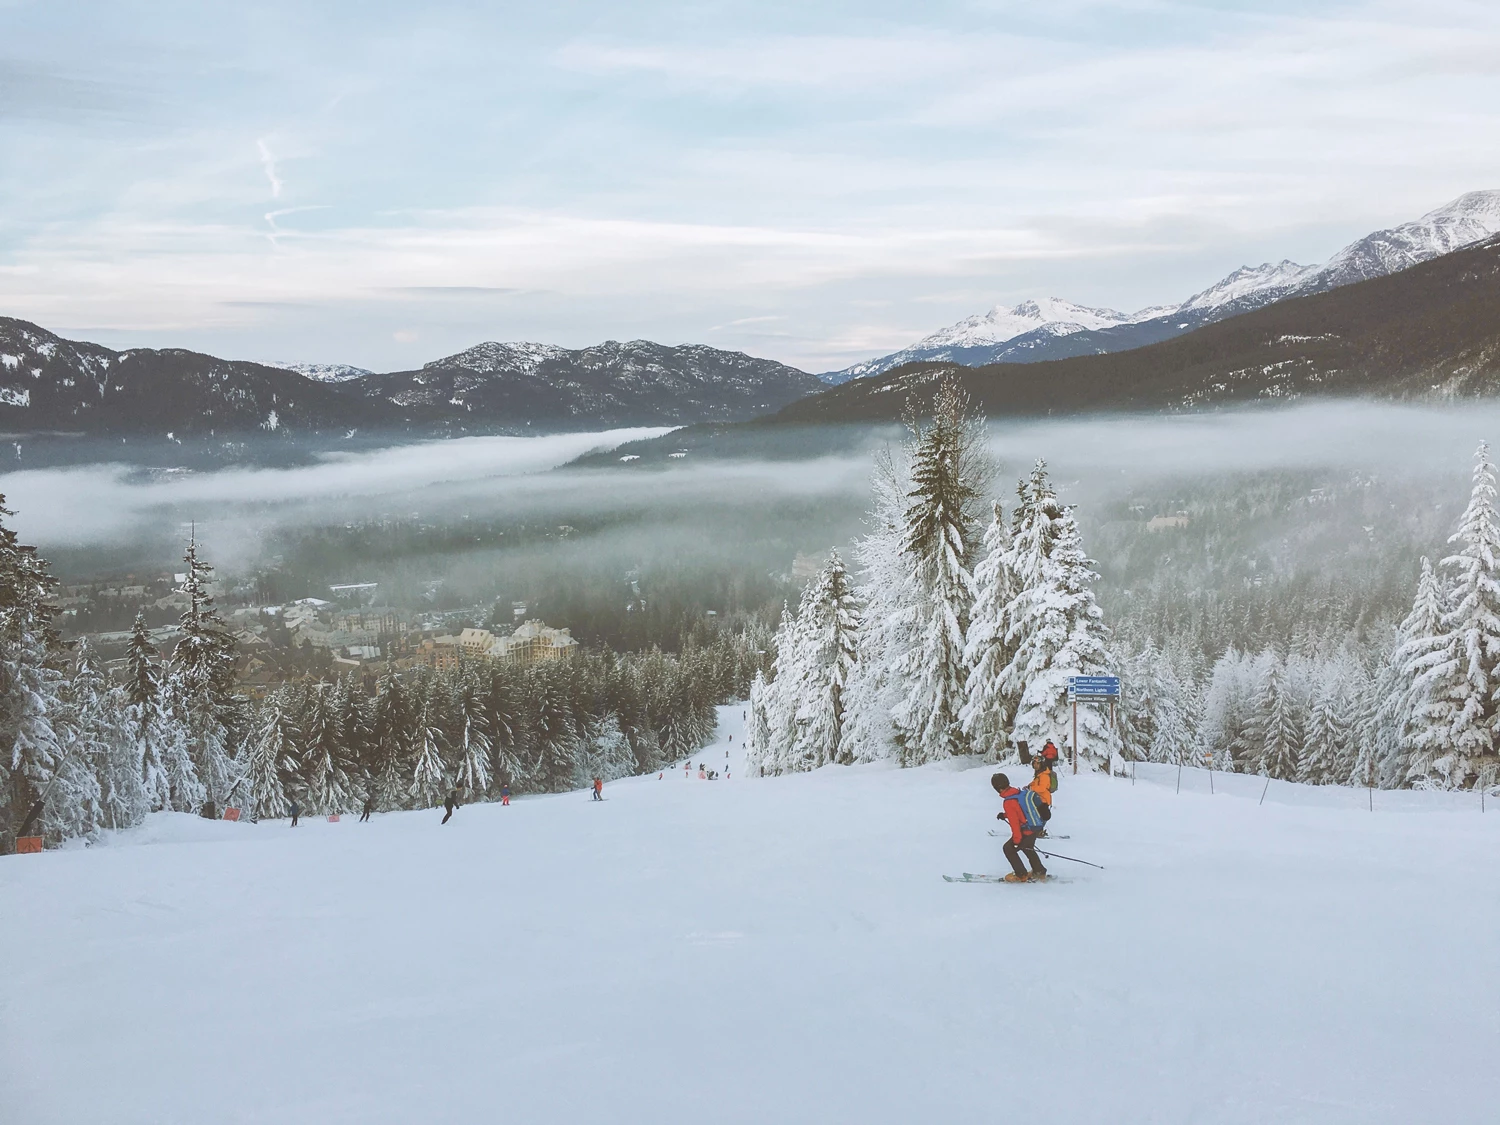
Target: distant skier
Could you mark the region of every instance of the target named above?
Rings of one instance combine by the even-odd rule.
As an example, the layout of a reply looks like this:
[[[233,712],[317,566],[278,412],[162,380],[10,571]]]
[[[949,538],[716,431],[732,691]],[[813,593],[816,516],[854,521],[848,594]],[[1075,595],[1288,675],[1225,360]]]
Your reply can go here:
[[[295,798],[291,798],[289,802],[291,817],[291,827],[297,827],[299,822],[300,807]]]
[[[703,765],[699,763],[698,778],[701,780],[706,779],[706,771]]]
[[[1027,788],[1036,794],[1037,801],[1042,827],[1038,833],[1039,837],[1046,837],[1046,824],[1050,821],[1052,814],[1052,795],[1056,780],[1055,772],[1043,757],[1038,756],[1033,761],[1034,776]]]
[[[1003,878],[1005,882],[1045,881],[1047,873],[1035,849],[1036,835],[1042,824],[1035,792],[1029,789],[1023,790],[1011,786],[1009,779],[1004,773],[997,773],[992,776],[992,785],[1003,801],[1002,811],[996,818],[1007,820],[1011,830],[1011,838],[1005,843],[1003,851],[1013,870]],[[1022,853],[1032,867],[1029,876],[1020,859]]]
[[[376,805],[376,799],[372,792],[366,797],[359,822],[363,823],[369,821]]]
[[[501,802],[502,806],[508,806],[510,803],[510,788],[508,784],[503,784],[501,788]]]
[[[456,790],[450,789],[444,801],[445,814],[440,823],[445,825],[453,814],[456,809],[459,805],[459,796]]]
[[[603,801],[602,793],[603,783],[602,778],[596,776],[593,780],[593,795],[592,799],[595,801]]]

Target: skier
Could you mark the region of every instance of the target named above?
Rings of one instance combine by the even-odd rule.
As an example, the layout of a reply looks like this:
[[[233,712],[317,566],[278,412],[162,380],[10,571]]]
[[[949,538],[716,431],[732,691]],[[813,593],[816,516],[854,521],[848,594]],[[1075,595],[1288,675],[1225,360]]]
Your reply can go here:
[[[698,776],[700,780],[706,779],[706,771],[704,766],[700,763],[699,765]]]
[[[1007,820],[1011,829],[1011,838],[1005,843],[1003,851],[1013,870],[1003,878],[1005,882],[1045,881],[1047,873],[1035,849],[1036,835],[1042,824],[1035,793],[1031,789],[1023,790],[1012,787],[1008,777],[1003,772],[992,775],[992,785],[1003,800],[1002,810],[996,818]],[[1020,859],[1022,852],[1032,867],[1029,877]]]
[[[510,803],[510,788],[508,784],[502,784],[501,793],[501,802],[502,806],[508,806]]]
[[[596,801],[603,801],[602,793],[603,783],[602,778],[596,776],[593,780],[593,795],[592,799]]]
[[[1034,776],[1027,788],[1036,794],[1038,809],[1043,826],[1038,833],[1039,837],[1046,837],[1046,825],[1050,820],[1052,813],[1052,794],[1056,777],[1055,771],[1048,765],[1045,758],[1038,756],[1033,761]]]
[[[291,818],[291,827],[297,827],[299,821],[300,807],[295,798],[289,799]]]
[[[365,822],[369,820],[375,808],[376,802],[375,795],[372,793],[367,796],[364,803],[361,817],[359,818],[359,822]]]
[[[459,796],[456,790],[450,790],[445,798],[444,802],[445,814],[440,823],[446,824],[453,814],[459,804]]]

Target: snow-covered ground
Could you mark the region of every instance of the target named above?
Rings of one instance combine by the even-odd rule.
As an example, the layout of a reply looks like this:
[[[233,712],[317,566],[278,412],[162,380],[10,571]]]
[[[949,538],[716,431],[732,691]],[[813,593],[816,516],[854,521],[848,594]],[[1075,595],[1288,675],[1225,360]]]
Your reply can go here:
[[[108,846],[0,859],[0,1121],[21,1123],[334,1122],[849,1122],[1464,1123],[1500,1120],[1494,1061],[1500,1041],[1500,808],[1481,815],[1476,798],[1375,793],[1304,789],[1275,781],[1260,805],[1261,780],[1188,773],[1179,796],[1173,770],[1143,766],[1137,780],[1063,776],[1053,847],[1107,868],[1052,862],[1066,881],[1039,887],[945,884],[941,873],[1003,870],[987,767],[855,768],[758,781],[738,777],[741,709],[723,711],[731,779],[709,782],[678,772],[609,784],[603,805],[580,793],[464,808],[444,827],[439,812],[382,815],[371,822],[226,824],[165,815]],[[723,770],[724,740],[696,757]]]

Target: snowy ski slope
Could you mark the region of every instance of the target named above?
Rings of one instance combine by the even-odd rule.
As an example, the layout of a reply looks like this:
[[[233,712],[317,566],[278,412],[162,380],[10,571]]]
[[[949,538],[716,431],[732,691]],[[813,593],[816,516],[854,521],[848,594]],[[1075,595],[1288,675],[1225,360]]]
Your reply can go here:
[[[603,805],[580,793],[464,808],[443,828],[440,810],[330,823],[237,825],[164,815],[106,846],[0,859],[0,1121],[27,1125],[245,1122],[474,1123],[932,1122],[937,1123],[1476,1123],[1500,1120],[1495,1062],[1500,1036],[1500,808],[1482,815],[1474,798],[1377,793],[1372,814],[1362,791],[1311,791],[1275,781],[1261,806],[1259,779],[1188,774],[1178,796],[1174,770],[1144,767],[1138,781],[1065,776],[1058,797],[1058,850],[1105,864],[1105,871],[1054,861],[1070,881],[1041,887],[945,884],[942,873],[1003,871],[987,767],[837,769],[753,782],[739,777],[740,707],[722,711],[734,777],[710,783],[677,772],[609,784]],[[724,769],[724,741],[697,758]]]

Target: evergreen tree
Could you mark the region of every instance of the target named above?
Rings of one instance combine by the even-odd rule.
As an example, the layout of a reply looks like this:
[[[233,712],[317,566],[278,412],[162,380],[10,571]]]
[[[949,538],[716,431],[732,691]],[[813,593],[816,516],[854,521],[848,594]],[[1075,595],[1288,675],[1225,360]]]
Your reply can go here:
[[[1012,539],[998,501],[993,506],[993,518],[983,540],[984,557],[974,571],[975,600],[965,642],[964,660],[970,669],[960,718],[971,745],[984,750],[990,761],[1009,760],[1008,731],[1016,699],[1004,684],[1003,675],[1014,655],[1006,614],[1019,592],[1016,576],[1011,566]]]
[[[466,788],[472,799],[488,793],[490,784],[491,740],[489,730],[488,716],[476,674],[470,671],[460,677],[454,701],[454,709],[457,731],[455,743],[458,761],[457,772],[458,783]]]
[[[796,696],[796,741],[792,756],[802,769],[815,769],[829,763],[853,761],[842,741],[846,690],[856,661],[862,617],[853,585],[836,548],[802,600],[798,624],[802,650]]]
[[[913,645],[897,652],[893,668],[901,690],[893,716],[900,738],[902,764],[914,765],[965,753],[969,747],[959,717],[965,701],[967,666],[964,658],[965,638],[975,588],[969,567],[976,542],[977,503],[989,474],[982,426],[955,380],[948,380],[938,389],[931,420],[914,425],[909,456],[910,481],[902,523],[902,551],[916,599],[909,608]]]
[[[256,819],[273,819],[285,816],[290,812],[286,788],[288,780],[295,778],[298,765],[295,749],[298,735],[292,719],[288,689],[283,688],[269,696],[261,714],[259,726],[251,745],[248,764],[249,800],[252,816]]]
[[[872,479],[873,502],[867,521],[868,532],[856,544],[855,556],[860,568],[862,598],[865,610],[858,651],[847,692],[848,705],[840,757],[865,762],[898,754],[898,733],[892,716],[902,700],[903,680],[895,671],[900,657],[916,643],[917,607],[920,595],[915,573],[908,565],[903,549],[903,526],[908,477],[904,466],[888,452],[877,454]],[[771,696],[763,697],[765,719],[771,726],[769,737],[774,744],[778,719]]]
[[[210,586],[213,568],[199,557],[194,533],[183,559],[186,569],[180,591],[189,600],[180,617],[181,638],[172,653],[173,707],[180,721],[185,725],[198,777],[205,788],[208,800],[220,808],[238,779],[233,755],[235,726],[238,717],[234,691],[235,644],[214,607]]]
[[[125,688],[130,726],[140,763],[140,787],[150,812],[173,807],[169,772],[164,761],[160,725],[171,720],[162,707],[161,677],[157,651],[150,639],[143,613],[137,612],[127,650],[127,683]]]
[[[405,806],[407,786],[404,779],[408,774],[413,741],[414,716],[407,688],[395,674],[388,670],[381,679],[373,709],[371,738],[373,790],[380,808],[387,811]]]
[[[449,790],[448,776],[443,759],[441,736],[430,702],[424,699],[413,734],[415,754],[408,791],[415,808],[429,808],[441,803]]]
[[[302,726],[302,744],[301,748],[302,778],[309,812],[322,815],[341,814],[350,810],[353,800],[341,720],[330,685],[320,682],[308,691]]]
[[[1500,655],[1500,514],[1495,510],[1496,476],[1486,443],[1481,443],[1476,456],[1470,502],[1449,542],[1461,545],[1457,553],[1441,560],[1452,576],[1442,624],[1445,643],[1441,660],[1432,659],[1419,681],[1425,698],[1423,730],[1413,742],[1409,778],[1424,787],[1457,788],[1493,784],[1500,769],[1496,729]]]
[[[1091,586],[1098,577],[1085,554],[1073,512],[1066,508],[1056,523],[1051,552],[1042,562],[1039,582],[1019,595],[1023,600],[1014,631],[1019,641],[1007,681],[1024,684],[1018,704],[1014,729],[1014,738],[1038,743],[1072,729],[1068,687],[1069,677],[1109,675],[1113,661],[1107,649],[1107,632]],[[1078,707],[1079,756],[1096,768],[1106,767],[1118,752],[1119,739],[1102,708],[1082,706]]]
[[[19,545],[15,532],[2,522],[11,515],[0,496],[0,749],[0,836],[13,837],[45,794],[39,827],[29,829],[55,839],[77,834],[81,818],[72,807],[75,797],[88,788],[87,774],[65,761],[61,741],[52,723],[62,682],[60,645],[53,622],[56,582],[32,547]]]
[[[1266,662],[1261,680],[1258,704],[1262,742],[1259,757],[1260,770],[1269,777],[1290,780],[1297,776],[1301,737],[1294,718],[1294,707],[1286,681],[1286,666],[1272,653],[1272,659]]]

